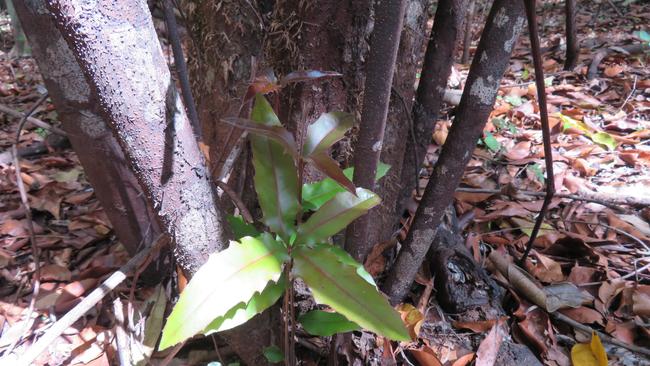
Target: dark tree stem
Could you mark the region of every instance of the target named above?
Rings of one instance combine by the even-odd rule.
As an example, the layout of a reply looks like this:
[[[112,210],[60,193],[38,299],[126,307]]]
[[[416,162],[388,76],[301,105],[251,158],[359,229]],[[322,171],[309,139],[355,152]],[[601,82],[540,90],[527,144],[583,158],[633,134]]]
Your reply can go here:
[[[370,189],[374,189],[375,177],[381,151],[395,65],[405,10],[405,0],[385,0],[376,4],[375,11],[375,22],[368,59],[366,79],[364,89],[364,95],[360,129],[353,162],[355,169],[353,180],[356,186]],[[370,250],[373,243],[368,243],[366,240],[369,223],[368,214],[355,221],[348,229],[346,235],[346,248],[356,260],[363,261]]]
[[[401,175],[401,194],[397,203],[398,207],[397,212],[401,212],[407,199],[411,196],[413,189],[417,188],[417,173],[421,167],[437,121],[445,90],[453,62],[453,55],[455,43],[458,36],[464,12],[463,7],[467,0],[440,0],[434,19],[434,23],[424,57],[424,62],[415,100],[412,110],[415,141],[407,143]]]
[[[181,91],[188,117],[192,125],[194,133],[199,141],[201,138],[201,128],[196,106],[192,93],[188,73],[187,64],[186,64],[179,34],[172,0],[163,0],[164,15],[168,33],[168,38],[171,45],[174,59],[174,64],[180,84]]]
[[[548,207],[555,192],[552,150],[548,117],[543,69],[537,25],[536,10],[536,0],[524,0],[528,22],[531,47],[535,72],[535,78],[537,90],[543,138],[545,166],[546,166],[546,194],[541,209],[531,233],[530,239],[519,262],[522,267],[533,245],[547,211]]]
[[[578,60],[579,50],[579,41],[577,37],[576,21],[577,5],[575,0],[565,0],[565,19],[566,29],[565,28],[566,35],[566,57],[564,66],[564,70],[571,70],[575,67]]]
[[[461,60],[461,64],[467,64],[469,61],[469,57],[471,45],[472,35],[472,28],[474,17],[475,19],[476,0],[469,0],[467,15],[465,21],[465,26],[463,44],[463,50]]]
[[[493,108],[500,81],[508,65],[511,53],[525,22],[523,5],[520,1],[496,0],[493,5],[471,66],[466,85],[455,119],[424,193],[405,241],[383,288],[394,304],[401,301],[407,293],[434,239],[439,224],[447,206],[452,203],[454,192],[462,177],[465,168],[471,157],[477,141],[480,137],[488,117]]]

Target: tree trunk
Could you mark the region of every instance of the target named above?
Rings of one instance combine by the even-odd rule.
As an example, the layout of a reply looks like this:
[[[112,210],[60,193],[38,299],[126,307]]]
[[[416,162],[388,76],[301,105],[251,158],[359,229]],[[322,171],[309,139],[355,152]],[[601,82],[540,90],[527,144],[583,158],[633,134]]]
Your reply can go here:
[[[463,95],[450,131],[428,183],[406,239],[383,288],[394,304],[401,301],[406,294],[436,235],[436,231],[447,206],[452,203],[455,190],[461,179],[465,168],[471,157],[477,141],[480,137],[488,117],[493,108],[500,81],[508,65],[510,56],[525,22],[523,1],[511,0],[496,0],[493,5],[471,66]]]
[[[405,171],[403,164],[407,154],[413,143],[411,131],[414,122],[411,114],[415,92],[414,86],[418,69],[421,65],[421,58],[426,37],[426,23],[428,19],[427,0],[411,0],[407,2],[403,29],[400,40],[395,72],[380,161],[391,166],[386,176],[375,185],[374,190],[382,199],[382,204],[369,212],[368,219],[372,224],[372,228],[368,231],[365,241],[365,246],[371,248],[379,243],[390,240],[398,228],[399,211],[397,203],[402,189],[401,179],[404,174],[408,174],[412,181],[414,175],[412,167],[405,167],[411,171]]]
[[[401,34],[406,0],[385,0],[375,3],[375,21],[367,67],[360,129],[358,139],[355,148],[354,165],[355,169],[353,182],[356,186],[365,188],[374,189],[376,173],[383,142],[396,58]],[[370,251],[373,243],[368,243],[367,239],[369,227],[369,215],[364,215],[348,226],[346,233],[346,250],[357,260],[362,262]]]
[[[571,70],[575,67],[578,60],[579,52],[579,41],[577,36],[576,21],[577,6],[575,0],[565,0],[565,4],[566,44],[566,57],[564,66],[564,70]]]
[[[412,111],[414,128],[415,141],[407,144],[401,176],[401,193],[396,202],[398,206],[397,213],[401,212],[406,202],[411,196],[417,184],[418,174],[424,160],[439,114],[443,99],[444,93],[453,63],[453,56],[454,50],[461,26],[465,0],[441,0],[438,4],[433,26],[426,51],[420,80],[417,91],[416,100]]]
[[[213,186],[205,166],[205,161],[199,149],[160,47],[146,2],[140,1],[91,5],[79,0],[48,1],[57,26],[70,46],[96,97],[109,125],[121,146],[161,225],[175,243],[174,251],[177,262],[187,274],[192,275],[211,254],[226,247],[229,233],[225,217],[216,203]]]
[[[25,28],[34,55],[50,95],[56,107],[58,115],[74,149],[77,153],[86,175],[93,186],[94,191],[109,219],[117,236],[131,255],[135,255],[142,246],[148,244],[159,235],[161,231],[149,206],[142,196],[142,190],[134,175],[128,168],[124,154],[101,114],[97,100],[91,91],[73,54],[52,21],[51,15],[45,8],[45,1],[34,0],[28,2],[20,1],[16,2],[16,10],[21,21],[29,26]]]

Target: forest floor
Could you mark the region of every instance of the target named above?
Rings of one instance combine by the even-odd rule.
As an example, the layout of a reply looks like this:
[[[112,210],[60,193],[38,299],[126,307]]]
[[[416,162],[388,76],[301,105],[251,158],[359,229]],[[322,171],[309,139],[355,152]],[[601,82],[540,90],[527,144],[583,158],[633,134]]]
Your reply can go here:
[[[570,365],[573,344],[588,342],[590,335],[570,322],[586,325],[629,345],[650,346],[650,146],[650,4],[629,0],[615,8],[604,1],[600,5],[582,0],[577,19],[581,49],[577,68],[563,72],[564,15],[562,3],[551,2],[544,10],[542,42],[552,137],[555,188],[563,195],[555,197],[525,267],[528,277],[511,267],[509,276],[489,267],[492,278],[507,294],[503,303],[506,317],[460,322],[454,313],[445,313],[437,303],[430,271],[422,270],[413,289],[416,306],[400,305],[405,324],[419,336],[384,353],[382,364],[461,365],[487,365],[495,359],[504,337],[527,346],[544,365]],[[130,258],[116,238],[74,152],[49,130],[27,123],[20,134],[17,147],[28,154],[20,159],[21,176],[26,186],[32,217],[29,221],[21,201],[11,152],[18,130],[19,119],[0,112],[0,353],[21,353],[111,274]],[[522,36],[515,50],[490,119],[456,195],[455,208],[463,229],[463,239],[472,258],[486,268],[490,251],[515,261],[523,250],[541,205],[545,184],[542,138],[528,39]],[[129,314],[152,313],[146,325],[135,321],[129,328],[140,336],[142,357],[152,355],[151,364],[161,364],[168,353],[157,353],[144,345],[157,341],[163,316],[157,311],[168,305],[166,285],[140,286],[133,294],[131,281],[125,282],[54,341],[36,364],[117,365],[115,298],[129,304]],[[10,59],[0,56],[0,107],[21,112],[29,110],[41,96],[42,81],[32,58]],[[204,343],[184,348],[169,364],[204,364],[229,356]],[[605,351],[612,365],[650,364],[650,358],[602,339],[604,347],[594,344],[591,352]],[[427,157],[429,169],[447,135],[453,115],[453,103],[447,106],[445,116],[437,125]],[[40,289],[30,312],[34,258],[30,241],[30,221],[40,251]],[[365,332],[355,350],[368,363],[378,351],[392,349]],[[58,127],[56,108],[48,100],[36,109],[34,117]],[[455,64],[449,84],[450,89],[461,90],[470,65]],[[556,302],[543,309],[533,297],[554,292]],[[0,21],[5,52],[11,44],[6,15]],[[322,361],[316,352],[305,353],[304,365],[315,365]],[[630,44],[646,44],[645,53],[628,53]],[[592,76],[589,69],[597,55],[604,56]],[[422,169],[421,188],[427,184],[426,169]],[[559,306],[573,306],[553,312]]]

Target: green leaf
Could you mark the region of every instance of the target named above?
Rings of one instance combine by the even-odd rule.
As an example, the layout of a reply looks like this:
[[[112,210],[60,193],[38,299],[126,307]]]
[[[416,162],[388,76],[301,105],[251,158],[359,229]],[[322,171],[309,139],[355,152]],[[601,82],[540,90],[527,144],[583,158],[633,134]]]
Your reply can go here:
[[[308,312],[299,317],[299,321],[308,333],[317,336],[331,336],[337,333],[342,333],[361,329],[356,323],[350,321],[341,314],[334,312],[328,312],[320,310],[314,310],[309,312]]]
[[[332,199],[337,193],[346,191],[343,187],[330,178],[326,178],[318,182],[302,184],[302,192],[303,204],[305,209],[315,211],[328,201]],[[390,168],[390,165],[380,162],[377,168],[377,171],[375,179],[377,181],[385,176]],[[353,176],[354,168],[351,167],[343,170],[343,173],[350,181]]]
[[[331,112],[322,114],[317,120],[308,127],[302,154],[307,157],[312,154],[323,153],[327,151],[333,144],[343,138],[348,130],[354,126],[354,119],[351,114],[342,112]]]
[[[345,176],[344,172],[340,168],[337,162],[328,155],[326,151],[318,153],[311,154],[307,159],[322,172],[335,181],[349,192],[354,194],[356,190],[355,186],[349,178]]]
[[[333,198],[321,207],[304,223],[299,226],[295,243],[302,244],[312,244],[326,241],[329,237],[339,232],[358,217],[364,214],[370,209],[380,203],[380,198],[372,192],[363,188],[357,188],[356,192],[356,196],[346,191],[337,193]]]
[[[598,144],[603,145],[608,148],[608,150],[612,151],[615,150],[618,144],[617,143],[613,136],[605,132],[601,131],[597,132],[590,135],[591,140]]]
[[[504,101],[505,101],[515,107],[518,107],[522,105],[523,103],[523,101],[521,97],[516,95],[508,95],[504,97]]]
[[[259,203],[264,215],[263,222],[274,232],[281,235],[285,240],[294,233],[295,221],[299,208],[298,195],[298,183],[297,170],[294,159],[287,153],[281,144],[267,137],[251,135],[251,145],[253,152],[253,163],[255,171],[254,181]],[[269,126],[280,125],[279,121],[265,97],[259,94],[255,96],[255,101],[251,115],[252,121]]]
[[[339,246],[326,244],[316,244],[319,245],[327,246],[328,250],[337,255],[338,258],[341,263],[349,265],[355,267],[358,275],[363,278],[367,282],[377,288],[377,286],[372,276],[366,271],[364,266],[360,263],[355,260],[349,253]]]
[[[283,275],[277,282],[270,281],[262,292],[254,294],[248,303],[240,303],[232,308],[224,315],[213,320],[202,332],[206,335],[231,329],[245,323],[256,315],[265,310],[277,302],[284,292],[286,287],[286,282]]]
[[[644,30],[639,30],[641,31],[635,32],[638,38],[645,42],[650,42],[650,33]]]
[[[524,234],[530,237],[532,234],[532,230],[535,223],[526,218],[514,217],[509,218],[515,223]],[[554,232],[555,230],[550,224],[543,222],[542,223],[539,230],[538,236],[542,236]]]
[[[582,122],[565,115],[561,114],[558,115],[563,124],[562,127],[563,127],[563,131],[565,131],[570,128],[573,128],[578,130],[587,134],[588,134],[592,133],[588,126],[584,123]]]
[[[284,355],[282,351],[278,346],[274,345],[267,347],[263,350],[263,353],[266,359],[271,363],[278,363],[283,361],[284,359]]]
[[[193,336],[201,331],[216,318],[223,315],[237,304],[248,301],[255,293],[263,290],[269,281],[278,281],[284,263],[288,258],[286,248],[269,234],[265,233],[258,238],[244,237],[239,242],[231,241],[230,246],[225,250],[211,255],[207,262],[200,268],[185,288],[166,322],[158,350],[165,349]]]
[[[410,340],[409,335],[398,314],[389,304],[385,297],[378,292],[376,288],[367,282],[358,275],[355,267],[341,262],[336,254],[329,250],[328,246],[322,245],[311,248],[304,246],[296,246],[292,252],[294,263],[292,273],[303,280],[311,290],[316,302],[328,305],[351,321],[366,329],[395,340]]]
[[[543,183],[545,182],[545,178],[544,174],[540,165],[536,163],[529,165],[526,167],[533,173],[539,182]]]
[[[293,158],[298,158],[297,147],[293,135],[281,125],[264,125],[248,119],[233,117],[221,119],[222,121],[239,128],[244,129],[254,134],[267,137],[283,146],[286,152],[290,154]]]
[[[484,143],[488,149],[494,152],[497,152],[501,150],[501,145],[495,138],[490,131],[486,131],[483,140]]]
[[[285,85],[291,83],[300,82],[325,78],[338,77],[343,76],[340,73],[332,71],[306,70],[304,71],[297,71],[289,73],[285,77],[280,80],[280,85]]]
[[[226,218],[232,230],[236,240],[238,240],[243,237],[248,236],[255,237],[261,235],[254,226],[245,222],[241,216],[226,215]]]

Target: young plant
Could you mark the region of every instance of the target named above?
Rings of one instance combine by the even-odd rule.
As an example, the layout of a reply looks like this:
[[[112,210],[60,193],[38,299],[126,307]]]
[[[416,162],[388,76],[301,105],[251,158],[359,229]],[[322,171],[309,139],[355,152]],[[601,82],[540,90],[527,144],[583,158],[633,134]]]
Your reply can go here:
[[[353,126],[352,116],[339,112],[325,113],[308,127],[304,146],[298,150],[293,136],[283,127],[268,101],[261,93],[256,92],[250,119],[231,118],[225,121],[250,131],[255,173],[254,182],[267,232],[259,233],[254,228],[233,217],[229,219],[236,231],[242,233],[226,250],[211,255],[209,259],[197,272],[182,293],[164,327],[159,349],[165,349],[200,333],[207,334],[226,330],[238,326],[274,304],[282,295],[291,282],[283,273],[284,268],[290,268],[289,276],[302,279],[310,289],[317,303],[328,305],[338,313],[317,312],[304,314],[300,318],[307,330],[318,335],[329,335],[362,327],[393,340],[408,340],[409,335],[398,314],[378,290],[371,276],[346,251],[331,243],[330,238],[380,202],[379,197],[367,189],[355,187],[350,180],[351,170],[342,171],[326,151]],[[305,184],[299,193],[299,166],[306,162],[312,164],[329,177],[319,183]],[[304,222],[296,218],[308,209],[314,212]],[[379,172],[385,174],[385,166]]]

